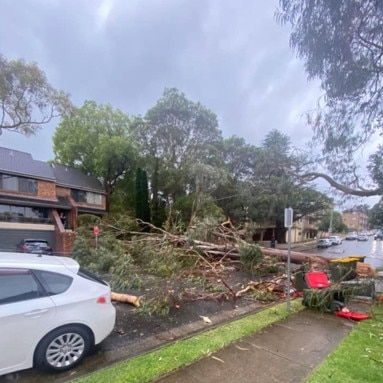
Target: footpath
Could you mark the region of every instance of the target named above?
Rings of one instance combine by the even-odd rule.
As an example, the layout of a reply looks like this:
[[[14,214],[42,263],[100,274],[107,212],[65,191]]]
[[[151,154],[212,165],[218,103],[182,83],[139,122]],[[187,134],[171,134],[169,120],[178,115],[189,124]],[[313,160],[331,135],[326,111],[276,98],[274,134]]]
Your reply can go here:
[[[318,365],[330,354],[355,326],[355,322],[327,313],[323,314],[306,309],[247,337],[231,344],[227,347],[192,364],[154,381],[158,383],[256,383],[295,383],[304,382]],[[368,304],[359,302],[353,309],[368,310]]]

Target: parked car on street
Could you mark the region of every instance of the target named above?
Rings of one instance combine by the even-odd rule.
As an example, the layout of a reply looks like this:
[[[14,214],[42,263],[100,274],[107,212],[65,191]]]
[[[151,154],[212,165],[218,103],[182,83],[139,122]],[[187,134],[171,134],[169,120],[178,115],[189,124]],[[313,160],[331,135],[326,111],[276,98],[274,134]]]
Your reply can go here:
[[[374,238],[374,240],[380,239],[378,240],[383,240],[383,234],[381,230],[379,230],[375,233]]]
[[[49,256],[38,254],[22,254],[14,252],[0,253],[0,336],[1,342],[0,375],[33,367],[54,371],[64,371],[76,366],[85,356],[94,345],[98,344],[110,334],[114,327],[116,313],[110,297],[110,286],[104,281],[80,267],[76,261],[68,257]]]
[[[343,240],[340,236],[339,236],[333,235],[335,236],[330,236],[327,238],[331,241],[332,245],[338,245],[342,244]]]
[[[368,239],[369,239],[367,234],[365,233],[359,233],[357,237],[357,240],[360,241],[368,241]]]
[[[355,232],[351,232],[349,233],[345,236],[345,240],[357,240],[357,234]]]
[[[332,246],[332,242],[328,238],[324,238],[322,239],[318,239],[317,242],[317,248],[327,248]]]
[[[22,239],[16,246],[16,248],[19,252],[28,253],[40,254],[51,255],[53,254],[53,250],[51,246],[49,244],[47,240],[41,239]]]

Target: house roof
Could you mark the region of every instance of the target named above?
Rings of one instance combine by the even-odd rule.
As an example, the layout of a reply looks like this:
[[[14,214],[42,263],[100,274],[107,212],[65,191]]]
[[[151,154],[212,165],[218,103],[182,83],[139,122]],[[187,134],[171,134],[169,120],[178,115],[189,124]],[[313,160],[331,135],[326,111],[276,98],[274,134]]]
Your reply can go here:
[[[59,164],[52,164],[52,166],[45,162],[34,160],[30,153],[23,152],[8,148],[0,147],[0,172],[24,176],[29,176],[33,178],[49,180],[55,181],[57,185],[69,188],[79,189],[101,193],[106,193],[100,181],[93,177],[85,174],[78,169]]]
[[[70,167],[60,164],[52,164],[52,170],[54,174],[57,184],[60,186],[68,187],[77,189],[81,189],[91,191],[96,191],[100,193],[106,193],[100,181],[93,177],[82,173],[80,169]]]
[[[55,180],[55,176],[53,172],[51,167],[46,163],[41,161],[34,160],[31,154],[11,149],[0,147],[0,172],[4,172],[10,174],[20,175],[25,176],[30,176],[34,178],[53,180]]]

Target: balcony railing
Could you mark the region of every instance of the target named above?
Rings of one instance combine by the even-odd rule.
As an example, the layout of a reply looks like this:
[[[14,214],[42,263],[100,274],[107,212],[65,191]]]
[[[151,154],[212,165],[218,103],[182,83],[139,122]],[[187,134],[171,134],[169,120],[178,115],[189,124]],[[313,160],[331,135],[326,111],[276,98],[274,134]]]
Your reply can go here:
[[[34,217],[27,217],[15,214],[4,213],[0,213],[0,222],[7,222],[22,223],[43,224],[52,224],[54,223],[52,218]]]

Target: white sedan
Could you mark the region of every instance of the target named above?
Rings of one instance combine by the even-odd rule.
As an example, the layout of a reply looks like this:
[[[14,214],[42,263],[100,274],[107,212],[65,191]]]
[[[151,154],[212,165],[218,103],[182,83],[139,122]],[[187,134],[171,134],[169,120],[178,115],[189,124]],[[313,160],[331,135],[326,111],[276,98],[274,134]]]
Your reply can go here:
[[[29,254],[11,253],[0,253],[0,336],[1,342],[0,375],[32,367],[36,367],[52,371],[64,371],[77,365],[94,345],[99,343],[109,335],[114,328],[116,312],[110,298],[110,288],[108,284],[92,274],[80,268],[79,264],[72,258]]]
[[[369,239],[368,235],[364,233],[360,233],[359,235],[358,233],[357,240],[360,241],[368,241]]]

